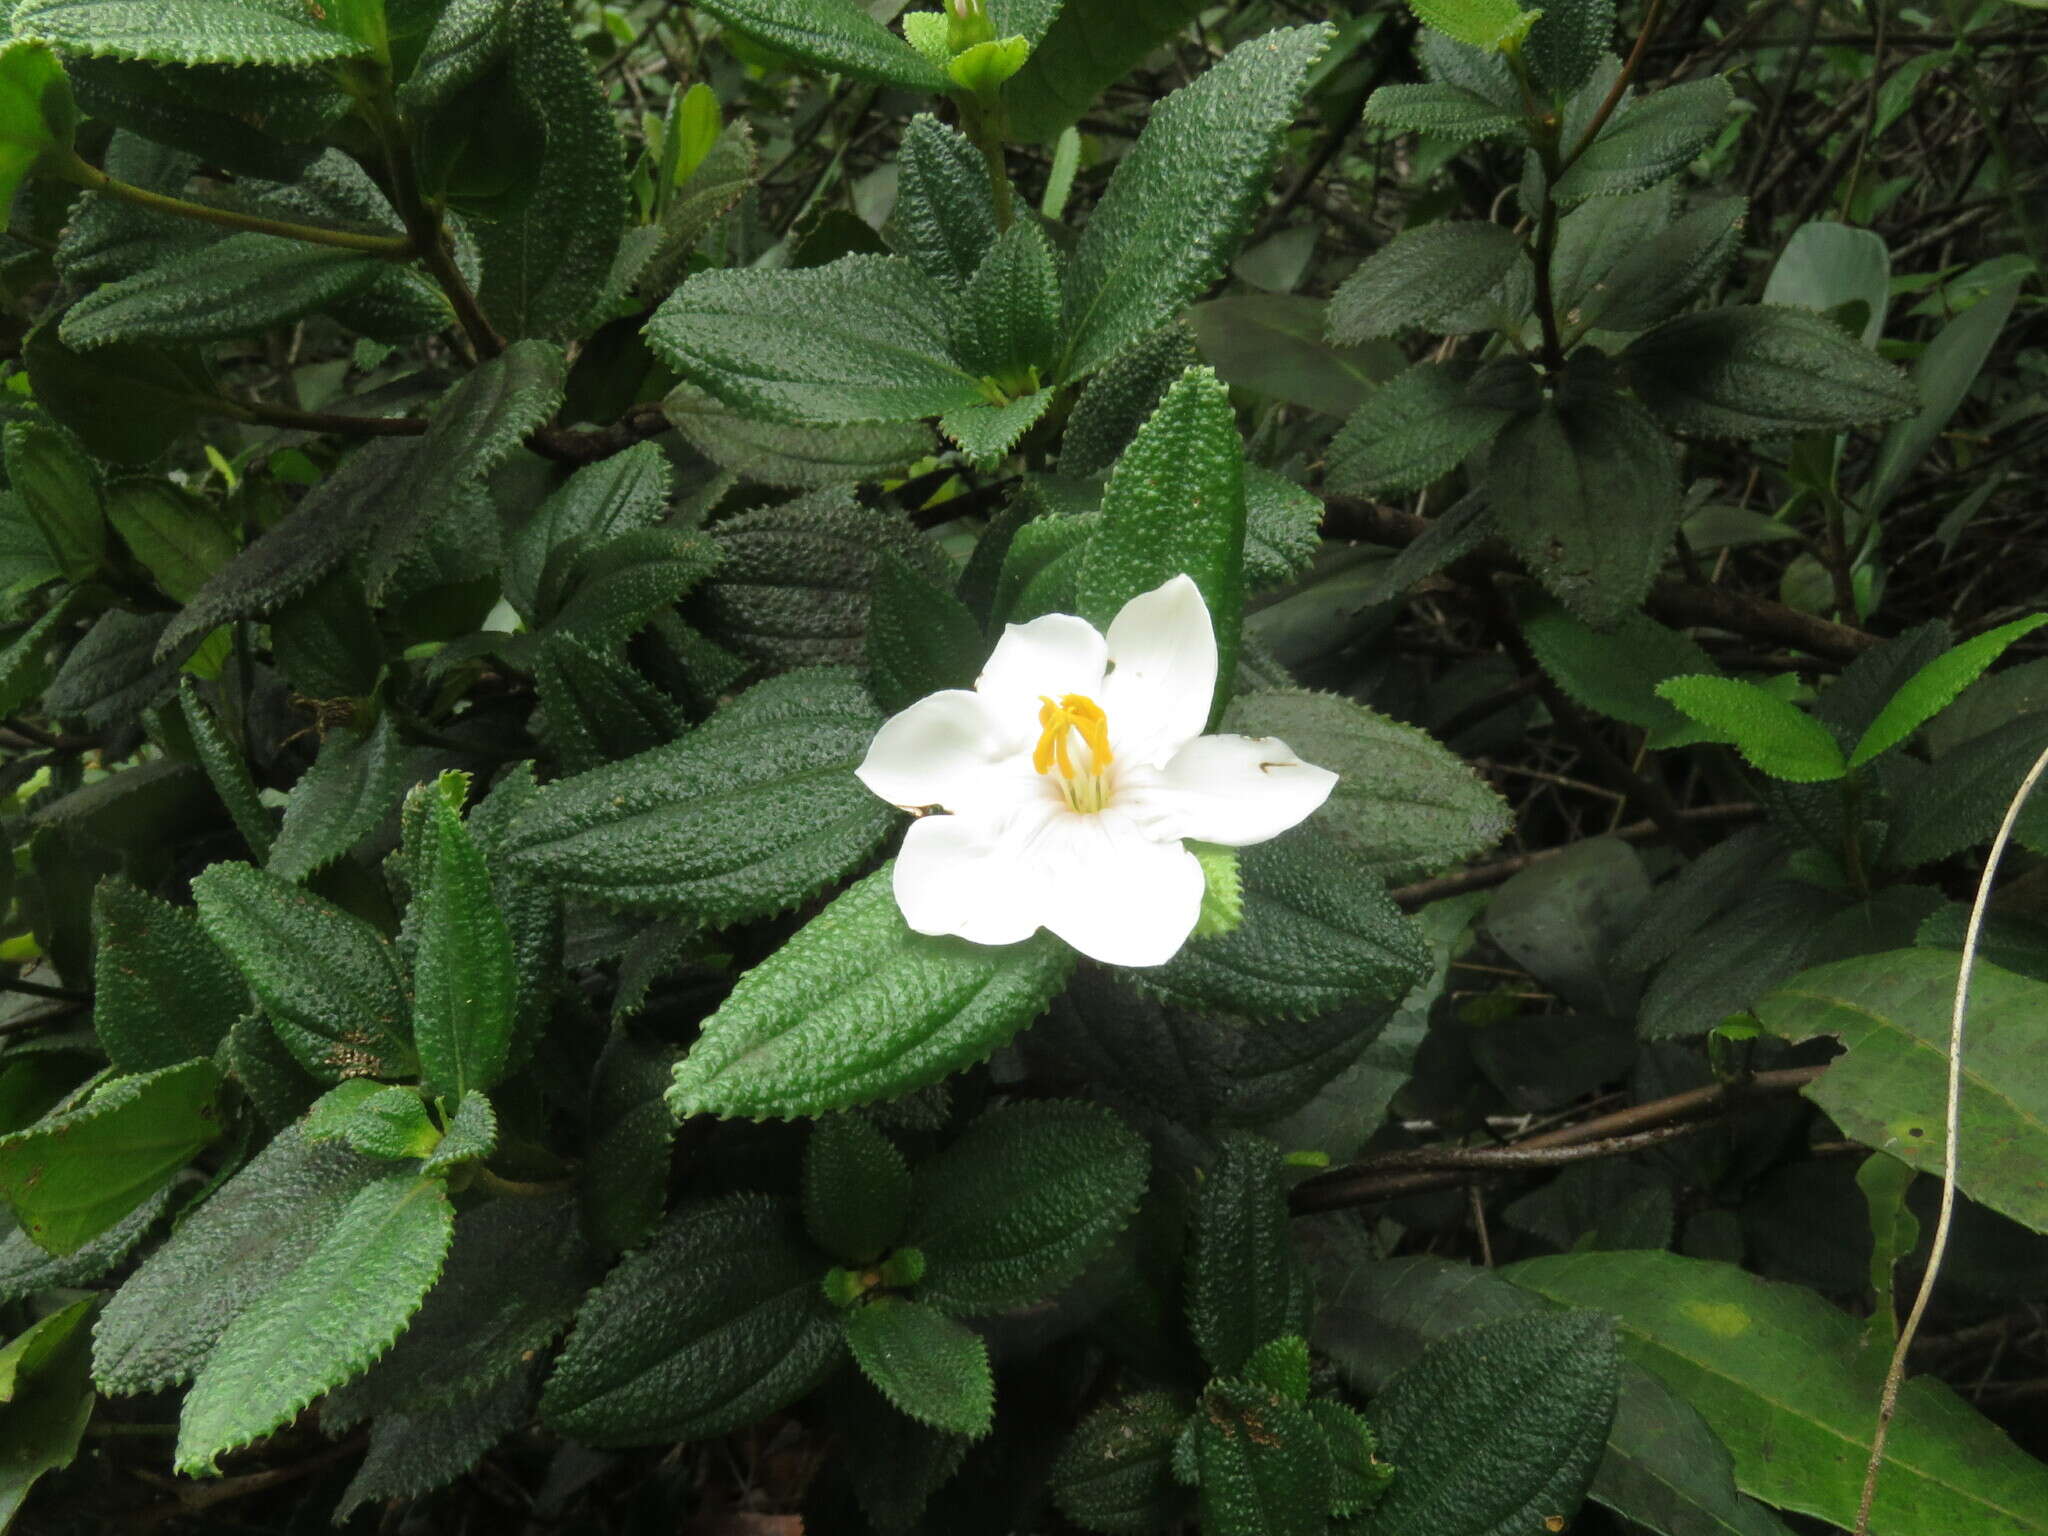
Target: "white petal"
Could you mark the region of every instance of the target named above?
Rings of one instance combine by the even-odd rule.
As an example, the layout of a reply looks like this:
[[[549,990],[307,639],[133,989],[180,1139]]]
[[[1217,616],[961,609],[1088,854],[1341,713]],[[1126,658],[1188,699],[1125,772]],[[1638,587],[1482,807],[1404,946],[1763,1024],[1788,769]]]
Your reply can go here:
[[[1108,651],[1113,667],[1100,700],[1108,716],[1111,744],[1120,761],[1157,766],[1164,763],[1181,745],[1202,732],[1210,713],[1217,676],[1217,652],[1211,617],[1196,583],[1183,574],[1125,604],[1108,630]]]
[[[1205,881],[1199,862],[1176,842],[1160,842],[1147,837],[1135,822],[1113,810],[1051,818],[1027,856],[1045,872],[1044,925],[1084,955],[1107,964],[1140,967],[1164,964],[1184,945],[1199,916]]]
[[[1048,804],[1042,815],[1030,813],[995,821],[948,815],[926,816],[910,826],[894,867],[892,888],[907,924],[920,933],[961,937],[980,944],[1003,945],[1022,941],[1040,928],[1047,897],[1042,868],[1028,857],[1034,834],[1047,819],[1070,812]]]
[[[1190,839],[1230,846],[1245,846],[1267,840],[1301,822],[1324,803],[1339,779],[1336,773],[1303,762],[1279,739],[1216,734],[1191,740],[1156,774],[1134,775],[1120,782],[1114,804],[1154,836]]]
[[[976,693],[949,689],[926,697],[888,720],[874,738],[856,775],[880,798],[908,809],[942,805],[958,811],[992,801],[1009,802],[1021,796],[1026,788],[1039,794],[1038,785],[1013,785],[1022,776],[1037,780],[1028,758],[1035,739],[1035,719],[1019,722],[997,713]]]
[[[979,695],[1006,723],[1015,718],[1015,728],[1037,742],[1041,696],[1057,700],[1072,692],[1100,701],[1108,658],[1107,642],[1095,628],[1073,615],[1050,614],[1021,625],[1007,625],[975,685]]]

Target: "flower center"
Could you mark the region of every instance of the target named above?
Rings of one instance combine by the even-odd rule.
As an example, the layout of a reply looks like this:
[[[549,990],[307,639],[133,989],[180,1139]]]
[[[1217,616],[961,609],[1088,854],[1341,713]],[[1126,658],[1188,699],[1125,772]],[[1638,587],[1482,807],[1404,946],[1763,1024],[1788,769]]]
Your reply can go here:
[[[1115,759],[1110,746],[1106,713],[1095,701],[1083,695],[1069,694],[1057,701],[1043,695],[1040,714],[1041,734],[1032,756],[1033,767],[1041,774],[1051,774],[1056,768],[1068,803],[1077,811],[1090,812],[1101,810],[1105,797],[1102,777]],[[1086,762],[1076,762],[1076,737],[1086,753]]]

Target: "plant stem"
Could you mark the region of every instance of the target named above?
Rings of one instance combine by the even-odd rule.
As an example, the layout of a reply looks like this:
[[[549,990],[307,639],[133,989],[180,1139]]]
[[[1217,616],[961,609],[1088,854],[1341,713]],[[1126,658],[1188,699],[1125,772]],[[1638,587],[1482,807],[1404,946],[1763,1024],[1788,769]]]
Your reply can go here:
[[[51,1000],[80,1004],[91,1004],[93,994],[73,989],[28,981],[17,977],[0,977],[0,992],[9,992]]]
[[[570,1190],[575,1186],[575,1179],[567,1178],[538,1182],[514,1180],[497,1174],[482,1164],[475,1164],[472,1169],[473,1179],[478,1186],[496,1194],[528,1198],[540,1197]]]
[[[199,402],[216,413],[247,422],[318,432],[363,436],[416,436],[426,432],[428,423],[424,419],[313,412],[268,402],[234,400],[223,396],[203,399]]]
[[[1650,0],[1642,25],[1630,54],[1605,97],[1570,152],[1561,162],[1559,169],[1567,168],[1589,147],[1612,116],[1637,72],[1660,17],[1662,0]]]
[[[1015,222],[1014,191],[1008,174],[1004,152],[1005,137],[1000,120],[1000,111],[962,92],[959,99],[962,124],[971,140],[978,148],[987,167],[999,233],[1005,231]]]
[[[428,203],[421,192],[416,164],[410,144],[395,120],[380,112],[376,120],[387,158],[392,198],[427,269],[444,291],[465,334],[481,359],[495,358],[505,350],[506,343],[489,321],[453,256],[439,210]]]
[[[319,227],[253,215],[162,194],[118,180],[74,154],[70,162],[60,168],[60,173],[85,188],[147,209],[243,232],[261,233],[392,260],[409,260],[417,253],[412,239],[407,236],[379,235]]]

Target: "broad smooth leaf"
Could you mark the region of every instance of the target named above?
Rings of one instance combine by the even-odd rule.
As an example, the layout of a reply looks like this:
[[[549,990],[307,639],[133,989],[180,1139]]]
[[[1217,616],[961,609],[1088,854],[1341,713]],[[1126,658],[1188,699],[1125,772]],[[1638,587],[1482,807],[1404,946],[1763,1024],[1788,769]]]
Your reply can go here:
[[[184,1476],[212,1474],[219,1456],[286,1424],[313,1399],[358,1374],[392,1346],[440,1274],[453,1236],[454,1216],[444,1181],[411,1173],[395,1173],[366,1184],[298,1266],[251,1300],[230,1323],[194,1382],[182,1409],[175,1461]]]
[[[1972,388],[2017,301],[2020,287],[2016,281],[1980,300],[1943,327],[1916,362],[1912,375],[1921,403],[1914,417],[1896,424],[1885,437],[1872,468],[1870,483],[1858,500],[1871,516],[1877,515],[1903,487],[1910,473],[1937,441]]]
[[[1191,85],[1156,104],[1135,146],[1124,156],[1073,254],[1066,283],[1066,356],[1059,375],[1069,382],[1102,367],[1132,343],[1164,325],[1224,271],[1265,192],[1285,129],[1297,114],[1308,71],[1330,42],[1329,27],[1301,27],[1276,31],[1241,45]]]
[[[126,1216],[220,1134],[220,1117],[214,1100],[221,1076],[210,1060],[195,1060],[136,1076],[117,1078],[101,1087],[79,1107],[63,1111],[0,1140],[0,1187],[22,1228],[37,1245],[55,1254],[70,1254]]]
[[[95,964],[94,1029],[116,1070],[127,1074],[149,1072],[211,1054],[246,1007],[247,996],[238,974],[202,931],[192,911],[162,902],[118,878],[102,881],[94,893]]]
[[[1207,606],[1217,645],[1217,694],[1213,709],[1221,710],[1234,676],[1242,623],[1245,528],[1244,453],[1227,392],[1210,369],[1191,369],[1167,394],[1116,463],[1103,494],[1101,524],[1082,555],[1077,578],[1078,614],[1105,631],[1126,603],[1183,573],[1193,579]]]
[[[39,39],[71,53],[181,65],[313,65],[357,56],[367,51],[364,44],[342,32],[322,25],[303,7],[278,0],[24,0],[13,16],[14,35]]]
[[[1145,1143],[1106,1110],[1076,1101],[1042,1101],[1001,1107],[982,1116],[944,1153],[917,1169],[908,1241],[923,1253],[928,1268],[916,1295],[942,1311],[978,1316],[1047,1300],[1076,1278],[1128,1224],[1146,1187],[1150,1160]]]
[[[1854,770],[1907,739],[1972,683],[2014,642],[2048,623],[2048,615],[2032,615],[1976,636],[1926,664],[1895,693],[1861,737],[1849,759],[1849,767]]]
[[[671,1215],[654,1237],[620,1264],[587,1299],[542,1395],[541,1415],[549,1425],[590,1445],[635,1445],[709,1438],[738,1429],[791,1404],[817,1386],[845,1358],[842,1326],[821,1292],[826,1260],[808,1245],[794,1211],[761,1195],[739,1195],[689,1204]]]
[[[903,40],[874,20],[857,0],[709,0],[700,7],[733,29],[821,70],[922,93],[942,94],[952,86],[946,74]]]
[[[864,1374],[896,1408],[922,1424],[975,1439],[987,1433],[993,1420],[994,1390],[986,1343],[964,1324],[923,1303],[891,1295],[879,1295],[858,1306],[845,1317],[845,1332],[852,1354]]]
[[[1185,317],[1206,360],[1230,386],[1257,392],[1341,419],[1349,416],[1381,382],[1407,366],[1405,356],[1389,341],[1353,347],[1333,345],[1326,340],[1326,303],[1294,294],[1231,294],[1194,305]],[[1071,423],[1061,459],[1061,470],[1068,473],[1075,428]],[[1114,364],[1090,382],[1091,394],[1119,365]]]
[[[682,740],[549,785],[517,819],[505,845],[514,867],[570,895],[613,906],[731,922],[769,915],[807,898],[866,858],[896,821],[896,813],[865,789],[853,774],[881,718],[862,686],[848,673],[820,669],[791,673],[758,685]]]
[[[190,600],[210,576],[237,553],[238,543],[211,509],[173,484],[156,480],[118,480],[108,487],[105,505],[107,520],[166,594],[181,604]]]
[[[494,1087],[507,1069],[514,1025],[516,978],[512,940],[494,896],[490,872],[472,834],[444,789],[424,786],[417,792],[426,804],[421,865],[408,921],[414,937],[413,1016],[423,1087],[453,1103]]]
[[[1764,1280],[1729,1265],[1663,1253],[1606,1251],[1524,1261],[1502,1272],[1516,1283],[1564,1304],[1608,1312],[1620,1327],[1627,1355],[1696,1407],[1732,1453],[1738,1486],[1760,1500],[1846,1528],[1853,1527],[1886,1363],[1885,1353],[1861,1347],[1858,1321],[1803,1287]],[[1874,1536],[1951,1536],[1964,1529],[1987,1536],[2032,1536],[2048,1526],[2048,1472],[1942,1384],[1923,1374],[1907,1381],[1893,1419],[1870,1527]]]
[[[774,954],[742,977],[677,1069],[668,1100],[679,1118],[705,1112],[765,1119],[813,1115],[902,1095],[983,1060],[1041,1013],[1074,964],[1072,952],[1044,932],[1015,945],[994,947],[914,933],[905,924],[892,891],[893,862],[850,888]]]
[[[1004,104],[1013,137],[1020,142],[1046,143],[1080,120],[1101,92],[1125,76],[1174,33],[1190,24],[1203,8],[1198,0],[1126,0],[1111,6],[1074,0],[1062,6],[1022,69],[1004,88]]]
[[[1847,1049],[1806,1092],[1847,1134],[1916,1168],[1937,1173],[1943,1164],[1948,1041],[1959,958],[1949,950],[1912,949],[1848,959],[1801,974],[1757,1002],[1754,1012],[1767,1031],[1792,1041],[1831,1036]],[[1957,1184],[1967,1195],[2039,1231],[2048,1231],[2048,1193],[2039,1174],[2048,1153],[2048,1083],[2030,1023],[2048,997],[2048,986],[1980,961],[1973,972],[1962,1091],[1964,1133]]]
[[[1712,739],[1735,746],[1758,771],[1795,783],[1825,782],[1841,778],[1850,766],[1834,736],[1818,719],[1765,689],[1739,679],[1690,675],[1669,678],[1657,685],[1655,692],[1701,725]]]

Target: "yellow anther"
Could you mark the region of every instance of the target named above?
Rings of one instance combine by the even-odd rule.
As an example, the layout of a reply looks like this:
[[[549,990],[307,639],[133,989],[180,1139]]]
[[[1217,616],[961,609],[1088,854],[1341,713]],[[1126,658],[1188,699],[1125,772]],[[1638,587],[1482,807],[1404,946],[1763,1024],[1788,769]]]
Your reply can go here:
[[[1061,776],[1070,781],[1077,777],[1071,736],[1078,735],[1091,754],[1086,771],[1098,775],[1112,763],[1106,714],[1096,702],[1085,696],[1070,693],[1057,702],[1043,695],[1040,716],[1042,732],[1032,757],[1034,768],[1041,774],[1050,772],[1056,763]]]

